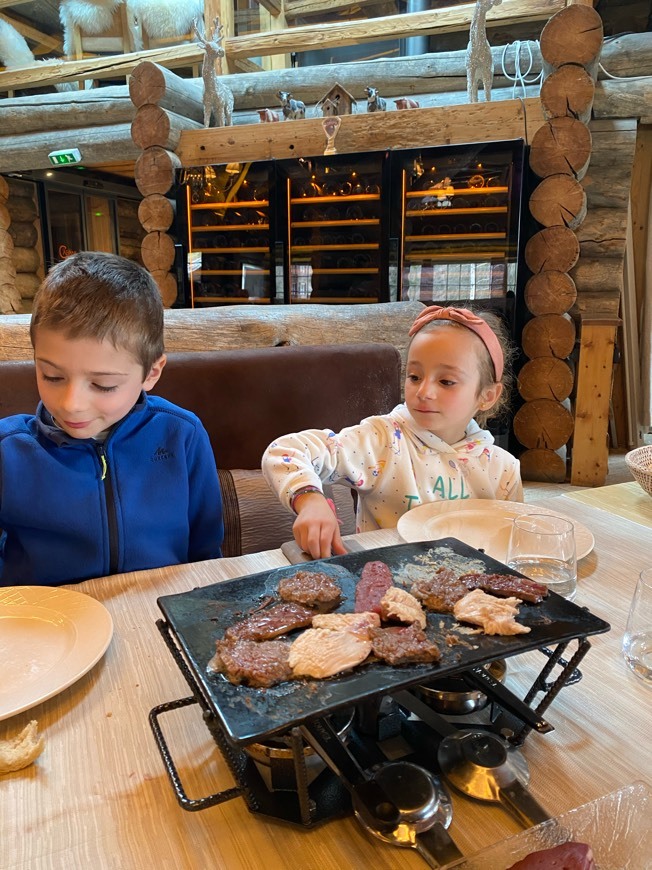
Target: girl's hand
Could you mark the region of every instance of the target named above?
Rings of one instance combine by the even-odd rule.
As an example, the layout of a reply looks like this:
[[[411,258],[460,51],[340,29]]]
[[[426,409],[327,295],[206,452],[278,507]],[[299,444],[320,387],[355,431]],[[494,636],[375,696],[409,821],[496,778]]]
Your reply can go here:
[[[337,517],[324,495],[319,492],[308,492],[296,497],[293,507],[297,514],[293,527],[294,536],[298,545],[314,559],[327,558],[333,554],[342,555],[347,552],[342,542]]]

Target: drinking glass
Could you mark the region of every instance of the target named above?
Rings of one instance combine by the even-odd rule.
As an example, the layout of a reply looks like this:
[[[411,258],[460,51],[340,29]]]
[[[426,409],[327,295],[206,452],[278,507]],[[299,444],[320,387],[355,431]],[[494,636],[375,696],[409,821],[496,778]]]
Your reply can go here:
[[[546,585],[549,589],[570,600],[575,597],[577,582],[577,568],[574,530],[572,522],[564,518],[552,515],[532,513],[519,516],[513,520],[507,558],[507,565],[535,581]]]
[[[652,567],[640,573],[635,592],[630,608],[626,629],[623,639],[623,653],[625,660],[634,673],[650,685],[652,685]]]

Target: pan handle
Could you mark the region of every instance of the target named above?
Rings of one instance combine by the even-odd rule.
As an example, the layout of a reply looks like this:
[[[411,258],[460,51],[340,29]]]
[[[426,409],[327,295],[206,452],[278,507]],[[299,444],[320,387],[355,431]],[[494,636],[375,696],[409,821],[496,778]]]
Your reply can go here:
[[[507,786],[501,786],[499,790],[500,801],[520,823],[528,827],[534,826],[550,819],[550,814],[541,806],[527,789],[516,779]]]
[[[472,668],[460,675],[475,688],[482,690],[489,698],[497,702],[508,712],[516,716],[538,732],[544,734],[555,730],[553,726],[507,688],[499,682],[483,667]]]
[[[393,830],[400,821],[400,812],[377,781],[366,773],[326,719],[304,723],[300,728],[306,740],[334,772],[338,775],[349,792],[359,799],[358,808],[365,821],[370,827],[381,830]]]
[[[446,866],[450,863],[463,857],[462,853],[458,848],[443,825],[438,821],[433,827],[416,835],[415,840],[415,846],[416,850],[428,865],[433,868],[438,868]]]

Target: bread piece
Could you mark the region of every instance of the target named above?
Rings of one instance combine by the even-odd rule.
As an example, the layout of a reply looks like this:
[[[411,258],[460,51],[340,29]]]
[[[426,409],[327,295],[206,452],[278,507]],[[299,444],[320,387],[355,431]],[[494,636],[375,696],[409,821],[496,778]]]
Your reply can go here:
[[[19,770],[33,763],[42,752],[45,745],[44,736],[39,736],[37,730],[37,721],[33,720],[13,739],[0,740],[0,775]]]

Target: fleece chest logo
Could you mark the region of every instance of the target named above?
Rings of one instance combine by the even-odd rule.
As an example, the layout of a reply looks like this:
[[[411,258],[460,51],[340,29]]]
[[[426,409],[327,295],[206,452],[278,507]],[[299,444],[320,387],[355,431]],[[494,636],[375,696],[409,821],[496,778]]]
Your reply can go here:
[[[159,446],[156,450],[152,456],[152,462],[158,462],[168,460],[173,458],[174,454],[169,450],[163,446]]]

